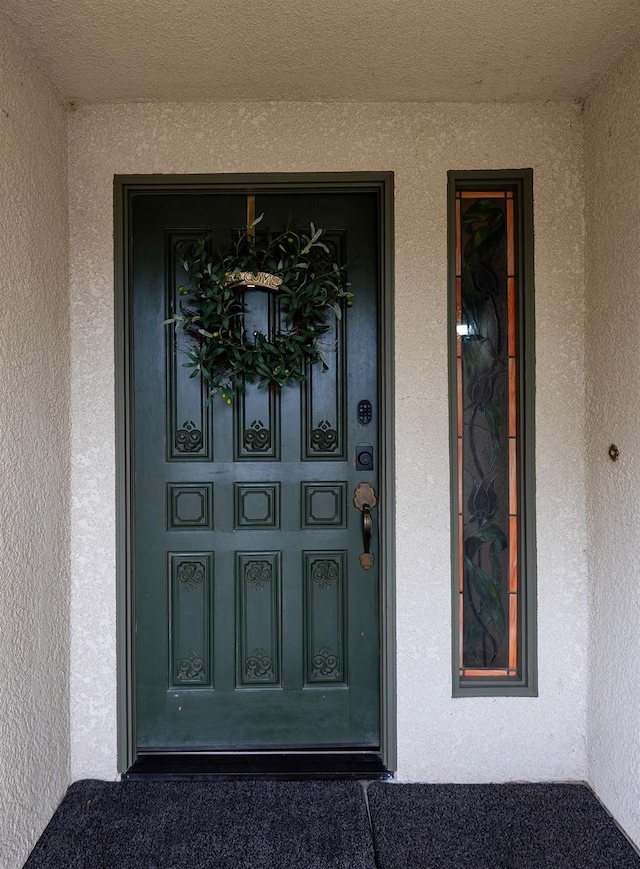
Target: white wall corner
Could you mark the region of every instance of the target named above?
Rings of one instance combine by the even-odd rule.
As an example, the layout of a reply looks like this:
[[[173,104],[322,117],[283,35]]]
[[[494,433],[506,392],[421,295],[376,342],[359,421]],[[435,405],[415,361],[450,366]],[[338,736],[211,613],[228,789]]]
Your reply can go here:
[[[640,248],[637,242],[640,193],[640,50],[635,49],[605,74],[586,103],[587,317],[586,339],[587,405],[587,461],[588,551],[590,578],[590,604],[588,724],[589,780],[598,795],[634,842],[640,846],[640,669],[640,588],[637,565],[637,541],[640,524],[640,428],[638,424],[637,397],[640,392],[640,309],[638,305],[638,276],[640,272]],[[607,452],[613,442],[620,450],[619,460],[613,463]]]

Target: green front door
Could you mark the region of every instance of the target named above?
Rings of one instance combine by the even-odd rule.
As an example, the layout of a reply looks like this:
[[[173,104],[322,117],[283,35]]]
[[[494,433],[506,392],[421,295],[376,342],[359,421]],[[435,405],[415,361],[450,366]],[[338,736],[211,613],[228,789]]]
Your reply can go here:
[[[214,245],[224,246],[247,221],[247,192],[140,193],[133,199],[131,256],[133,408],[133,537],[135,733],[138,751],[377,748],[380,744],[380,654],[377,509],[372,510],[372,569],[362,568],[363,515],[352,503],[356,486],[366,481],[378,492],[378,361],[379,207],[375,192],[292,192],[280,191],[256,194],[255,213],[265,215],[261,225],[272,229],[324,227],[329,260],[347,263],[354,303],[322,340],[329,370],[313,369],[306,384],[285,387],[280,394],[252,386],[229,407],[218,395],[208,407],[204,387],[183,365],[188,340],[181,331],[161,324],[179,304],[177,289],[186,277],[175,257],[178,243],[210,232]],[[274,329],[279,317],[277,294],[263,289],[246,289],[246,331]]]

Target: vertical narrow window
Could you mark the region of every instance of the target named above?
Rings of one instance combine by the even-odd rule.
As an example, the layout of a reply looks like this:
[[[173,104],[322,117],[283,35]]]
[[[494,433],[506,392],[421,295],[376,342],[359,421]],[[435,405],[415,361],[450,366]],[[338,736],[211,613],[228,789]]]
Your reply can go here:
[[[453,523],[454,695],[535,694],[535,570],[533,444],[533,377],[532,170],[489,172],[449,172],[450,325],[450,363]]]

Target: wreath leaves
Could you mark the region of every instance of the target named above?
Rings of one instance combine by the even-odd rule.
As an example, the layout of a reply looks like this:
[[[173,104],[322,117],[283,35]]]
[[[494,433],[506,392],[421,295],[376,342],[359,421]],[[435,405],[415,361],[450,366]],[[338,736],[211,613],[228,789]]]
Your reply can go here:
[[[209,390],[209,402],[219,390],[227,404],[250,383],[257,382],[259,387],[279,389],[288,384],[306,380],[308,368],[317,363],[327,368],[319,340],[330,328],[326,318],[331,315],[341,319],[343,305],[352,306],[352,294],[347,291],[346,268],[335,263],[324,272],[315,252],[319,249],[328,254],[330,250],[321,239],[324,231],[311,223],[309,235],[289,229],[275,234],[265,230],[256,233],[253,228],[263,219],[264,213],[243,231],[230,250],[210,253],[210,235],[179,245],[177,256],[190,280],[189,285],[177,288],[184,298],[180,311],[163,323],[181,327],[194,340],[185,366],[193,369],[191,378],[201,374]],[[248,336],[244,326],[245,304],[241,273],[274,275],[282,280],[278,290],[264,289],[278,294],[284,319],[284,327],[270,335],[257,331]]]

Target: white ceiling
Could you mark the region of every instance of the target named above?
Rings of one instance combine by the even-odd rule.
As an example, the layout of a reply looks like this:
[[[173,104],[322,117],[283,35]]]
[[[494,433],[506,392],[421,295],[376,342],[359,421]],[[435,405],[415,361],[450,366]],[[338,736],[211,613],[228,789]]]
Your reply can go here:
[[[640,0],[316,0],[177,0],[0,0],[0,9],[65,98],[82,101],[211,100],[253,100],[456,101],[570,99],[585,97],[598,76],[640,37]]]

